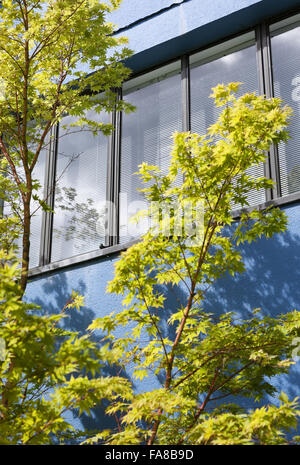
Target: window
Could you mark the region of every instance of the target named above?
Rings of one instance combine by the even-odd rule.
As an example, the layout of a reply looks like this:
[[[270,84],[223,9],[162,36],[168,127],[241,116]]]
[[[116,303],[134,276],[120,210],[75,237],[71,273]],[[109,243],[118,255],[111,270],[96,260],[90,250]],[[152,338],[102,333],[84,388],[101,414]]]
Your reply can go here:
[[[246,92],[254,92],[259,93],[255,39],[255,34],[252,32],[242,36],[195,54],[190,57],[190,63],[191,69],[190,73],[191,85],[191,130],[203,135],[209,126],[215,122],[219,115],[220,109],[215,107],[213,100],[209,96],[211,93],[211,88],[221,83],[227,84],[231,82],[243,82],[240,91],[240,95]],[[265,192],[263,191],[250,193],[248,200],[250,204],[256,204],[265,201]],[[248,171],[249,175],[256,177],[260,177],[264,175],[264,169],[262,163],[261,165],[252,167]]]
[[[108,137],[100,133],[96,137],[89,131],[74,127],[63,128],[63,126],[71,124],[76,118],[68,116],[61,121],[59,132],[58,149],[56,164],[56,171],[55,194],[51,258],[53,262],[98,249],[105,241],[104,221],[107,181],[107,171]],[[91,110],[87,115],[88,118],[108,123],[108,115],[98,115]]]
[[[275,24],[270,27],[274,85],[274,93],[275,97],[281,97],[293,110],[293,114],[289,128],[291,139],[285,144],[280,144],[278,150],[281,190],[282,195],[290,194],[300,190],[300,89],[300,15]]]
[[[255,205],[280,196],[300,191],[300,85],[300,14],[269,26],[264,23],[257,26],[257,34],[252,31],[188,56],[128,80],[118,92],[123,99],[136,107],[135,112],[128,114],[99,115],[92,111],[87,117],[106,123],[113,120],[116,130],[110,138],[100,133],[94,137],[91,133],[74,127],[63,129],[75,120],[67,115],[56,130],[57,136],[50,149],[43,150],[33,176],[45,187],[45,195],[56,213],[43,212],[36,202],[32,202],[31,250],[30,268],[79,256],[78,263],[86,253],[88,258],[97,256],[96,252],[99,248],[125,243],[140,236],[145,230],[146,224],[134,225],[128,219],[138,211],[147,207],[145,195],[137,189],[144,187],[136,173],[140,164],[146,162],[151,165],[158,165],[165,173],[169,165],[173,133],[182,129],[203,134],[217,119],[220,109],[215,108],[213,100],[209,98],[211,88],[222,82],[226,84],[233,81],[243,82],[239,93],[253,92],[279,96],[294,109],[294,113],[290,127],[291,139],[288,143],[272,148],[265,165],[261,164],[248,170],[249,175],[256,177],[267,176],[272,177],[282,190],[251,192],[248,199],[250,205]],[[106,200],[112,201],[116,209],[105,205]],[[4,215],[8,209],[4,205]],[[233,204],[233,209],[240,207]]]
[[[120,183],[120,242],[123,243],[136,237],[143,228],[129,223],[129,217],[145,206],[144,195],[136,189],[145,187],[140,181],[139,177],[135,174],[138,170],[138,165],[145,161],[151,165],[157,165],[164,171],[168,168],[172,143],[171,134],[182,129],[181,79],[180,62],[176,62],[152,72],[131,80],[124,85],[123,92],[124,100],[136,106],[136,111],[128,115],[124,115],[122,123],[121,154]]]

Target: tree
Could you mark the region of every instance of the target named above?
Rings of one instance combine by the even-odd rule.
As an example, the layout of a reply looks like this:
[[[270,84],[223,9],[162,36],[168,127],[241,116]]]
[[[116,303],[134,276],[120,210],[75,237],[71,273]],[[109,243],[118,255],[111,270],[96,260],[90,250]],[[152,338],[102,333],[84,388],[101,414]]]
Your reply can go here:
[[[245,209],[237,222],[231,216],[232,205],[248,206],[247,196],[250,190],[269,189],[273,183],[264,177],[255,179],[247,171],[251,166],[264,162],[271,145],[287,140],[286,126],[291,112],[279,99],[268,99],[254,94],[236,95],[240,83],[233,83],[226,86],[220,85],[213,89],[214,104],[222,110],[217,122],[209,128],[207,135],[201,136],[187,132],[175,134],[168,175],[161,174],[158,167],[141,164],[140,174],[144,182],[151,186],[144,189],[149,202],[163,208],[161,212],[150,207],[146,215],[159,218],[138,243],[127,250],[116,264],[114,277],[108,288],[109,292],[124,295],[123,310],[95,320],[89,328],[94,331],[101,330],[106,336],[108,355],[114,354],[123,368],[132,367],[134,377],[142,381],[147,377],[156,375],[162,383],[161,388],[139,393],[132,390],[129,396],[111,403],[106,412],[119,416],[119,431],[101,432],[88,442],[104,441],[111,444],[289,444],[287,432],[296,426],[299,413],[296,399],[290,402],[283,392],[280,397],[281,405],[272,404],[249,412],[242,409],[237,399],[263,400],[266,395],[273,395],[277,392],[271,381],[276,374],[288,373],[300,325],[300,313],[296,311],[273,318],[266,316],[258,309],[253,309],[253,316],[247,319],[231,313],[217,315],[205,313],[205,293],[221,276],[241,273],[246,270],[239,244],[255,241],[261,237],[270,238],[286,229],[287,221],[284,212],[277,208]],[[166,316],[164,306],[169,289],[175,285],[185,289],[185,299],[173,309],[170,317]],[[184,212],[194,206],[195,216]],[[181,186],[177,182],[179,173],[184,177]],[[197,229],[198,218],[203,220]]]
[[[13,253],[8,253],[1,249],[0,254],[0,334],[0,341],[5,341],[5,350],[1,351],[0,366],[0,444],[36,444],[67,443],[85,438],[86,432],[74,427],[70,419],[74,410],[79,410],[79,415],[83,413],[89,414],[91,408],[100,404],[103,399],[114,400],[127,391],[131,392],[127,379],[101,376],[104,366],[101,345],[87,334],[81,336],[75,332],[62,329],[61,324],[62,320],[69,317],[71,312],[79,310],[83,303],[83,298],[74,293],[59,314],[49,315],[42,309],[33,304],[26,303],[19,298],[20,289],[17,281],[20,275],[18,261]]]
[[[106,21],[106,15],[120,5],[120,0],[97,1],[93,0],[2,0],[0,11],[0,85],[1,89],[0,104],[0,357],[0,442],[11,444],[43,444],[55,441],[62,442],[86,436],[81,432],[74,430],[64,414],[79,408],[79,413],[86,412],[103,399],[117,398],[119,389],[127,391],[127,381],[119,378],[116,386],[111,379],[101,377],[103,361],[101,344],[94,341],[91,337],[62,329],[62,322],[74,308],[79,308],[84,300],[75,292],[58,315],[49,316],[46,309],[27,303],[23,297],[26,290],[30,247],[31,218],[39,207],[49,211],[48,199],[41,195],[36,169],[39,158],[51,141],[55,127],[65,115],[71,115],[76,120],[68,130],[110,134],[113,129],[110,124],[101,123],[101,112],[131,108],[117,99],[114,91],[130,73],[121,62],[131,53],[124,45],[127,40],[113,36],[114,26]],[[90,120],[87,115],[91,108],[99,115],[99,121]],[[16,256],[18,238],[21,238],[21,266]],[[6,208],[3,216],[3,200]]]
[[[130,71],[122,65],[122,61],[131,52],[124,46],[126,39],[113,36],[114,26],[106,21],[106,14],[118,7],[121,0],[110,0],[103,2],[92,0],[51,0],[47,1],[25,0],[3,0],[0,15],[1,32],[0,37],[0,77],[2,94],[0,101],[0,147],[1,199],[9,205],[11,213],[19,219],[22,239],[22,272],[20,284],[21,295],[25,291],[27,282],[30,244],[30,220],[36,209],[32,202],[37,201],[42,208],[47,209],[47,199],[42,199],[38,192],[39,183],[35,176],[35,168],[42,150],[48,146],[52,130],[65,114],[77,117],[73,130],[89,130],[96,134],[99,130],[108,135],[112,130],[112,125],[90,120],[86,112],[92,108],[99,114],[103,111],[110,112],[114,108],[119,110],[131,108],[122,101],[117,101],[113,88],[119,87]],[[93,70],[89,75],[85,70]]]

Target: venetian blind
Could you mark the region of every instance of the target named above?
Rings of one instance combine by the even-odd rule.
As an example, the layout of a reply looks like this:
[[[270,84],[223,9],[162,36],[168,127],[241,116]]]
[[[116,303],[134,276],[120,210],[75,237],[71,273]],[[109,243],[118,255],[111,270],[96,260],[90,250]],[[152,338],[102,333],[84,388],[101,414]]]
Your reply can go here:
[[[209,126],[216,122],[221,109],[215,107],[213,99],[209,98],[212,87],[222,83],[227,84],[231,82],[242,82],[243,84],[239,92],[240,95],[247,92],[256,92],[258,95],[258,80],[256,54],[255,39],[254,33],[252,32],[242,36],[195,54],[190,57],[191,75],[191,130],[203,136]],[[250,205],[258,204],[265,201],[265,192],[263,190],[250,192],[248,199]],[[262,163],[261,165],[251,167],[247,172],[250,176],[257,177],[264,176],[264,168]],[[233,205],[233,209],[238,207],[238,205]]]
[[[133,104],[136,108],[134,113],[123,115],[122,126],[121,152],[120,189],[120,242],[124,243],[137,237],[145,231],[146,224],[141,223],[136,225],[129,222],[129,218],[139,210],[147,208],[144,195],[137,189],[145,187],[136,174],[139,164],[146,162],[151,165],[157,165],[166,173],[169,165],[172,142],[171,136],[174,132],[182,130],[182,120],[180,63],[176,62],[130,81],[124,85],[124,100]]]
[[[89,131],[74,127],[63,128],[62,126],[68,126],[77,119],[67,115],[62,121],[60,127],[56,168],[55,198],[51,258],[52,262],[99,249],[100,245],[105,242],[103,223],[103,217],[105,213],[104,205],[106,200],[108,137],[100,133],[95,136]],[[87,113],[87,118],[108,123],[108,115],[97,114],[92,110]]]

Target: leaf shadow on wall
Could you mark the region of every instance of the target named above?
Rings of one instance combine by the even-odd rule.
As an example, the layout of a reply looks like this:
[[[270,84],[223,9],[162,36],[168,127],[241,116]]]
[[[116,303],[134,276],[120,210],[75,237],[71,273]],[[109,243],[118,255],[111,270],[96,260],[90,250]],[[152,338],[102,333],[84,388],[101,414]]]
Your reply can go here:
[[[246,264],[246,271],[242,274],[234,277],[225,276],[216,283],[207,294],[204,304],[204,308],[207,312],[219,315],[228,312],[235,312],[241,317],[248,318],[252,315],[251,310],[260,307],[265,315],[274,316],[291,311],[295,309],[300,310],[300,235],[287,232],[268,240],[261,239],[250,245],[245,245],[240,248]],[[50,298],[46,308],[49,313],[57,313],[65,304],[70,291],[70,284],[64,272],[57,275],[53,274],[42,284],[43,292]],[[175,327],[167,325],[167,321],[174,311],[186,303],[186,293],[183,286],[157,286],[159,290],[166,296],[165,307],[163,311],[162,326],[164,334],[173,340],[175,336]],[[86,431],[108,428],[116,428],[116,422],[114,418],[105,416],[103,405],[92,411],[92,417],[83,414],[78,419],[78,413],[74,411],[74,417]],[[276,377],[271,380],[278,390],[286,392],[290,399],[300,395],[300,361],[290,368],[289,374]],[[66,328],[83,333],[85,329],[95,318],[97,310],[89,307],[85,307],[79,312],[72,312],[72,316],[65,320]],[[235,402],[247,409],[260,407],[264,402],[256,403],[248,399],[240,398],[234,398]],[[76,288],[83,296],[88,292],[84,279],[80,279]],[[146,388],[144,383],[136,382],[135,387],[139,391],[151,389],[151,379],[148,379]],[[153,386],[164,382],[163,377],[159,375],[153,378]],[[45,308],[45,302],[40,298],[34,298],[35,302]],[[115,376],[116,372],[108,368],[103,374]],[[275,398],[266,398],[265,402],[276,402]],[[121,375],[129,378],[128,372]],[[234,400],[228,398],[228,402]]]
[[[42,285],[42,290],[47,299],[47,303],[40,297],[34,297],[34,302],[50,314],[57,314],[65,305],[71,293],[72,286],[69,282],[65,273],[56,274],[52,273],[45,281]],[[77,409],[72,410],[73,419],[69,420],[77,427],[87,432],[93,431],[98,432],[103,429],[117,429],[117,423],[116,418],[105,414],[105,408],[109,405],[107,401],[103,400],[100,405],[95,408],[91,409],[91,416],[84,413],[80,415]],[[81,335],[85,334],[86,329],[96,317],[95,311],[88,306],[84,306],[79,310],[70,310],[70,317],[62,320],[64,329],[77,332]],[[127,372],[122,371],[117,367],[111,367],[105,366],[102,370],[102,376],[115,376],[119,375],[123,377],[128,378]],[[84,297],[87,293],[87,286],[81,278],[76,286],[76,290]],[[101,337],[93,334],[92,339],[101,343]]]
[[[261,239],[254,243],[241,246],[240,250],[245,261],[246,271],[240,275],[232,276],[226,275],[218,280],[212,288],[207,292],[203,307],[205,311],[217,315],[221,315],[227,312],[233,312],[242,318],[251,318],[253,309],[261,308],[263,315],[273,317],[295,310],[300,310],[300,235],[287,232],[269,239]],[[165,335],[173,339],[175,334],[175,328],[167,325],[167,320],[178,307],[178,301],[181,305],[186,306],[186,295],[183,287],[170,287],[166,294],[166,287],[160,286],[160,291],[166,295],[164,322],[163,326]],[[278,392],[283,391],[292,399],[300,395],[300,359],[290,369],[288,374],[275,377],[270,381],[277,388]],[[268,397],[262,402],[256,403],[249,399],[235,397],[234,401],[246,409],[256,408],[267,402],[277,403],[276,398]],[[164,381],[162,377],[157,375],[162,386]],[[234,400],[228,398],[228,403]]]

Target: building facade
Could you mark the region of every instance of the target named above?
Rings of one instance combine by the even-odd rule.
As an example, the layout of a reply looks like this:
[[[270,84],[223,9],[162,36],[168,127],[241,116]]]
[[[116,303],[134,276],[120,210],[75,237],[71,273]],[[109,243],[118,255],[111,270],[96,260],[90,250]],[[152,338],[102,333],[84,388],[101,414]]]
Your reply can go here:
[[[290,127],[291,139],[287,144],[272,149],[265,165],[251,170],[254,176],[265,175],[275,180],[276,186],[272,191],[250,193],[249,205],[274,204],[285,210],[290,224],[286,233],[271,240],[262,240],[243,249],[248,270],[241,276],[223,279],[211,290],[206,303],[207,310],[213,312],[235,311],[246,315],[253,308],[261,307],[267,314],[274,315],[300,308],[300,1],[275,2],[270,0],[123,0],[122,6],[110,19],[119,26],[116,34],[127,36],[134,54],[126,63],[132,70],[132,75],[119,91],[120,96],[137,108],[133,114],[102,115],[102,121],[115,124],[114,134],[110,137],[100,135],[95,138],[90,134],[63,135],[63,129],[57,128],[57,137],[50,150],[41,157],[36,174],[50,196],[55,213],[38,213],[33,219],[31,243],[30,279],[26,297],[51,312],[57,312],[63,307],[74,288],[85,296],[86,307],[69,321],[72,329],[82,330],[96,317],[103,316],[121,307],[120,297],[106,293],[106,284],[113,276],[113,266],[122,250],[136,240],[138,232],[129,225],[128,219],[144,202],[138,190],[139,182],[135,173],[139,164],[144,161],[167,169],[171,143],[171,136],[174,131],[189,130],[203,135],[206,128],[215,121],[217,114],[209,95],[213,86],[234,81],[242,82],[241,92],[253,91],[270,96],[281,96],[294,111]],[[300,394],[300,370],[296,363],[288,380],[283,377],[276,381],[286,393],[292,397]],[[173,296],[165,302],[171,311]],[[114,207],[107,208],[106,200]]]

